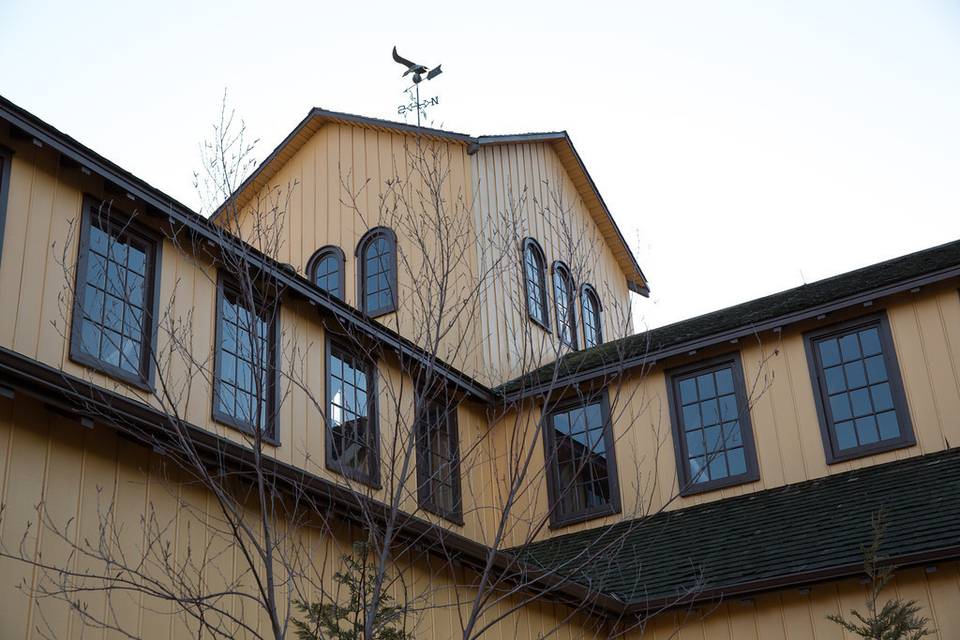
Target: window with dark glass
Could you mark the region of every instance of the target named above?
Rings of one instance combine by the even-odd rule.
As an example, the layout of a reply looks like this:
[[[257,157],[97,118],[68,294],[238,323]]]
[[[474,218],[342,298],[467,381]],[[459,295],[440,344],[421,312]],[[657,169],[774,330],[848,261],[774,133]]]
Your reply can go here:
[[[372,363],[349,350],[331,342],[328,346],[327,371],[326,459],[328,467],[348,477],[376,486],[379,481],[379,468],[378,439],[375,406],[375,375]]]
[[[601,309],[599,299],[596,293],[590,285],[584,285],[581,292],[581,321],[583,329],[584,343],[585,349],[599,345],[603,342],[600,315]]]
[[[829,463],[915,443],[892,342],[885,316],[872,317],[808,334],[809,356],[817,395],[819,415]]]
[[[152,321],[156,294],[155,274],[159,242],[145,229],[129,218],[112,210],[109,205],[86,199],[83,211],[75,295],[76,299],[72,323],[70,349],[72,359],[139,386],[148,386],[151,377]]]
[[[553,269],[553,281],[555,308],[558,334],[561,342],[573,348],[577,348],[577,337],[574,301],[575,289],[572,277],[568,268],[561,262],[555,262]]]
[[[358,297],[363,310],[370,316],[382,315],[396,310],[397,267],[396,250],[396,238],[391,230],[382,227],[370,230],[358,244],[359,271],[359,288]]]
[[[455,522],[462,522],[461,495],[456,407],[443,399],[425,399],[420,402],[416,429],[418,462],[417,466],[418,486],[418,498],[421,506],[434,513]]]
[[[523,242],[524,279],[527,311],[530,318],[543,327],[549,329],[546,288],[545,281],[545,261],[543,253],[533,238],[528,238]]]
[[[674,439],[679,471],[681,493],[685,495],[755,480],[758,476],[748,405],[739,358],[733,355],[698,363],[669,373]]]
[[[12,158],[12,152],[8,150],[4,147],[0,146],[0,256],[2,256],[6,213]]]
[[[218,286],[216,365],[214,400],[214,418],[223,423],[251,433],[258,429],[267,438],[275,438],[274,430],[278,370],[275,363],[277,351],[275,308],[248,295],[244,296],[236,286],[221,279]]]
[[[310,259],[307,270],[309,275],[317,287],[327,292],[332,296],[342,300],[344,296],[344,258],[343,253],[338,247],[328,246],[320,249]]]
[[[554,527],[620,511],[620,500],[615,461],[612,432],[606,395],[587,400],[580,399],[560,405],[545,415],[545,439],[548,463],[548,491],[552,507],[551,522]]]

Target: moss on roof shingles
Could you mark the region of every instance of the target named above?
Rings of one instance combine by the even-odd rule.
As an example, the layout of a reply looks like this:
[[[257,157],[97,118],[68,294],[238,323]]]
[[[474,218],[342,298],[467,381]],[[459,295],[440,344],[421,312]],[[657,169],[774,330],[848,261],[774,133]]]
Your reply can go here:
[[[556,537],[513,551],[536,567],[547,568],[597,590],[613,595],[627,603],[641,605],[690,593],[719,592],[754,582],[846,567],[859,567],[863,561],[862,546],[872,540],[871,517],[883,507],[888,523],[880,554],[893,559],[947,549],[960,549],[960,448],[846,472],[818,479]]]

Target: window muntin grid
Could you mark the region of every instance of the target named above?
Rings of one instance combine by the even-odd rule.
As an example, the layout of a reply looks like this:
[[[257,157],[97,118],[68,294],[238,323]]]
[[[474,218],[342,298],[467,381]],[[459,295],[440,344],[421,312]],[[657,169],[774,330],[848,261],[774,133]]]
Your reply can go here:
[[[681,440],[683,455],[688,481],[694,485],[748,475],[749,460],[744,441],[740,398],[737,392],[734,367],[729,363],[675,378],[676,398],[680,428],[678,436]]]
[[[326,291],[331,295],[338,298],[343,299],[343,275],[340,257],[332,251],[322,255],[316,263],[314,275],[314,282],[321,289]]]
[[[565,266],[555,262],[553,276],[554,298],[555,302],[559,339],[566,345],[576,348],[577,344],[575,313],[573,305],[573,296],[574,286],[569,272]]]
[[[456,408],[447,406],[440,401],[429,401],[422,411],[417,431],[418,443],[418,453],[420,457],[418,484],[420,488],[419,494],[422,505],[442,516],[459,518],[461,512],[460,479]]]
[[[364,479],[375,478],[374,467],[377,463],[375,424],[372,424],[372,377],[366,362],[344,350],[331,346],[328,362],[327,388],[328,406],[327,419],[328,455],[337,470],[353,472]]]
[[[378,233],[367,239],[361,252],[362,268],[362,299],[364,311],[370,315],[374,315],[394,310],[395,306],[396,294],[394,290],[396,279],[396,260],[393,241],[384,233]]]
[[[613,492],[607,434],[608,428],[600,400],[554,412],[547,417],[552,437],[554,475],[557,481],[556,485],[557,515],[562,519],[611,505]]]
[[[152,278],[154,246],[112,225],[95,212],[90,212],[86,229],[86,238],[78,287],[80,302],[76,311],[78,319],[74,326],[75,352],[121,375],[146,380],[147,358],[146,352],[151,338],[148,323],[148,308]]]
[[[526,300],[528,313],[532,319],[543,326],[548,328],[545,279],[545,261],[540,251],[532,241],[528,241],[524,248],[524,269],[526,288]]]
[[[848,331],[814,340],[815,356],[824,400],[823,404],[832,440],[839,455],[864,448],[901,440],[904,433],[896,408],[895,391],[889,372],[878,322],[870,326],[853,328]]]
[[[581,311],[584,341],[585,348],[593,347],[602,343],[602,333],[600,321],[600,305],[596,295],[590,287],[585,286],[581,293]]]
[[[233,421],[239,426],[252,430],[258,428],[268,435],[271,431],[271,396],[273,389],[271,378],[273,367],[271,361],[273,339],[270,320],[266,310],[256,313],[243,304],[241,295],[222,283],[220,287],[219,312],[220,321],[217,348],[217,378],[215,404],[216,413]]]

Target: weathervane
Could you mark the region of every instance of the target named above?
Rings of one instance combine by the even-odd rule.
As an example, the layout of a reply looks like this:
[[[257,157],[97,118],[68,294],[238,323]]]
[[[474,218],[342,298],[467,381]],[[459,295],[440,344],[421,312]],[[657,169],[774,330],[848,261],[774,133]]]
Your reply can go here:
[[[411,111],[415,110],[417,114],[417,126],[420,126],[421,112],[425,112],[426,107],[439,104],[439,100],[436,96],[421,102],[419,92],[419,85],[424,79],[431,80],[442,73],[441,64],[429,70],[426,65],[415,63],[400,56],[394,45],[392,54],[393,60],[407,68],[402,77],[412,74],[413,86],[405,90],[409,93],[412,89],[415,90],[415,102],[398,106],[398,114],[405,115]]]

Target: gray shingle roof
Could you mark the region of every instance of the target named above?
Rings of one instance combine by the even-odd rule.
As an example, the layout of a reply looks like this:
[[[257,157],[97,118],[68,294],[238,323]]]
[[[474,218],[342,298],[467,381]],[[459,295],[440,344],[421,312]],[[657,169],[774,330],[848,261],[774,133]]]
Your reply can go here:
[[[880,554],[903,561],[960,552],[960,447],[947,451],[841,473],[835,475],[562,536],[531,545],[514,552],[537,567],[547,568],[635,606],[670,600],[693,589],[699,597],[708,592],[718,595],[749,592],[748,584],[777,584],[792,576],[800,584],[845,568],[848,575],[856,575],[863,561],[862,546],[872,540],[871,516],[883,507],[888,524]],[[606,550],[583,567],[583,559],[600,549]]]

